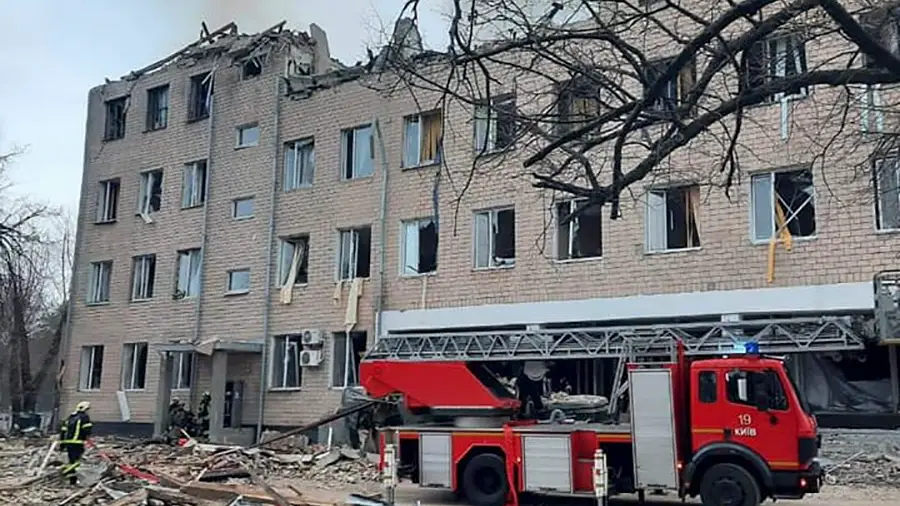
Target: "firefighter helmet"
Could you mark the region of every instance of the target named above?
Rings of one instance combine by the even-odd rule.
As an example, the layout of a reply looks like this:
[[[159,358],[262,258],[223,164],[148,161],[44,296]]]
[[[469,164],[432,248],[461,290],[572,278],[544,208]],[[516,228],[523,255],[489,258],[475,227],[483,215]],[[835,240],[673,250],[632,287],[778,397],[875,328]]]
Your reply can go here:
[[[86,412],[90,409],[90,405],[91,406],[89,401],[81,401],[76,405],[75,412]]]

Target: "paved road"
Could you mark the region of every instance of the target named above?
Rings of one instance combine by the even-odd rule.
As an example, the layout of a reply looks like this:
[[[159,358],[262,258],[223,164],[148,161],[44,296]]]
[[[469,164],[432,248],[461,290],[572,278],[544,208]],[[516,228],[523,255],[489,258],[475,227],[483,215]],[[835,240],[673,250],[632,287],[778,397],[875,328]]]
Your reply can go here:
[[[900,506],[900,488],[860,488],[835,486],[826,488],[821,494],[808,496],[804,499],[799,501],[778,501],[778,505],[793,506]],[[402,487],[398,492],[397,500],[397,506],[416,506],[418,500],[421,506],[465,506],[465,504],[454,500],[454,495],[442,492]],[[675,497],[658,500],[649,498],[644,506],[670,506],[682,502]],[[638,504],[635,498],[626,497],[611,503],[618,506],[630,506]],[[564,501],[559,504],[578,504],[571,501]],[[689,501],[689,503],[699,504],[699,501]],[[588,500],[582,504],[592,504]]]

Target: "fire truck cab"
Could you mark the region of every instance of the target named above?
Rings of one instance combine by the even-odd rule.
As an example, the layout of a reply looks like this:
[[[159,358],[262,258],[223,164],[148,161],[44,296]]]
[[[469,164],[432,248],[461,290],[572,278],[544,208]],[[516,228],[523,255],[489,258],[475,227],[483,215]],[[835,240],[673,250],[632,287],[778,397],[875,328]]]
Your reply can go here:
[[[816,458],[820,443],[816,421],[779,359],[742,355],[723,358],[627,364],[629,412],[619,421],[579,423],[558,419],[551,422],[471,415],[476,412],[508,413],[518,405],[517,399],[477,364],[455,361],[393,362],[389,360],[363,361],[361,372],[363,386],[371,396],[400,395],[405,404],[421,412],[458,413],[443,423],[383,428],[380,432],[382,467],[389,475],[427,487],[453,490],[475,506],[517,505],[521,495],[595,497],[602,505],[610,495],[623,494],[671,493],[683,497],[700,496],[705,506],[756,506],[768,498],[799,498],[819,491],[823,474]]]

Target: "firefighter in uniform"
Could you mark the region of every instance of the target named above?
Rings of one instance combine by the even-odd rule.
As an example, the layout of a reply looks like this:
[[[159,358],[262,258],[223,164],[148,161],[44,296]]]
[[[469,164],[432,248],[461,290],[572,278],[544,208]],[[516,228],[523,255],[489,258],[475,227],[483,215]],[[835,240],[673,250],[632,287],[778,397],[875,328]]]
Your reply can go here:
[[[76,473],[80,465],[82,457],[85,451],[85,444],[91,436],[92,430],[92,423],[87,413],[91,404],[87,401],[80,401],[75,409],[63,423],[60,429],[60,443],[67,455],[69,463],[62,468],[62,474],[68,478],[70,484],[75,485],[77,481]]]

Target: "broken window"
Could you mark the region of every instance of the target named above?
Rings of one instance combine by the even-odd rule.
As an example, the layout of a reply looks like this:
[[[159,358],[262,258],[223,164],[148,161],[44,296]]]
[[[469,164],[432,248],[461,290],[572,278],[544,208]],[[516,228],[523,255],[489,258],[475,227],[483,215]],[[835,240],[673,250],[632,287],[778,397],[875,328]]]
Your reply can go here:
[[[510,208],[481,211],[475,214],[474,254],[475,268],[490,268],[514,266],[516,254],[515,247],[515,210]]]
[[[193,248],[195,249],[182,250],[178,252],[178,277],[177,277],[175,298],[187,298],[196,297],[200,292],[200,280],[201,248]]]
[[[698,396],[701,403],[715,403],[717,400],[717,371],[701,371],[699,374]]]
[[[87,298],[87,302],[91,304],[106,303],[110,301],[110,287],[111,281],[112,261],[91,262],[90,281]]]
[[[113,222],[117,220],[117,211],[120,188],[120,179],[111,179],[99,183],[100,188],[98,194],[96,223],[104,223]]]
[[[138,215],[148,215],[151,213],[160,211],[161,205],[163,170],[153,170],[141,173],[138,207]]]
[[[260,138],[260,130],[258,124],[250,124],[237,127],[236,132],[236,148],[250,147],[257,146]]]
[[[342,130],[342,179],[347,180],[371,176],[373,172],[374,160],[374,148],[371,125]]]
[[[239,294],[248,293],[250,289],[250,269],[239,269],[230,271],[227,274],[227,292],[230,294]]]
[[[195,355],[191,352],[174,352],[171,356],[173,366],[172,377],[172,390],[190,389],[192,383]]]
[[[371,227],[366,226],[354,229],[340,231],[339,260],[339,280],[347,280],[358,278],[368,278],[370,273]]]
[[[787,230],[793,237],[812,237],[816,232],[815,194],[811,169],[798,169],[800,170],[781,171],[752,175],[751,182],[752,231],[754,241],[768,241]]]
[[[148,348],[148,343],[131,343],[124,345],[122,361],[122,390],[141,390],[145,389]]]
[[[407,169],[441,162],[442,136],[442,112],[437,110],[410,116],[404,118],[404,128],[403,139],[404,145],[402,166]]]
[[[487,103],[476,106],[475,111],[475,150],[479,153],[487,153],[505,150],[513,146],[516,133],[516,101],[514,96],[509,95],[495,98]]]
[[[697,79],[695,62],[692,60],[683,67],[670,79],[666,83],[660,94],[649,108],[650,111],[657,113],[670,113],[676,111],[693,88]],[[675,61],[674,57],[650,63],[645,78],[644,91],[645,95],[649,93],[649,87],[660,77],[666,73]]]
[[[866,32],[890,52],[896,56],[900,56],[900,9],[896,8],[880,8],[860,15],[860,23]],[[876,69],[880,67],[873,58],[864,52],[862,52],[863,66],[870,69]]]
[[[128,96],[115,99],[105,102],[105,121],[104,140],[107,141],[115,140],[124,138],[126,129],[126,124],[128,101]]]
[[[344,388],[359,385],[359,372],[361,360],[366,350],[367,342],[367,333],[362,331],[348,333],[338,332],[333,334],[332,349],[332,388]]]
[[[744,85],[749,88],[758,88],[772,81],[798,76],[807,72],[807,61],[805,43],[797,34],[784,34],[755,44],[748,50],[746,74]],[[767,97],[766,102],[780,101],[784,98],[805,97],[808,93],[808,87],[801,87],[784,93],[773,94]]]
[[[214,76],[209,72],[203,74],[191,77],[190,82],[190,92],[188,108],[188,121],[194,121],[204,119],[209,117],[211,98],[213,91],[212,81]]]
[[[232,205],[232,218],[238,220],[252,218],[254,214],[254,199],[251,197],[234,199]]]
[[[285,191],[291,190],[312,185],[315,166],[315,159],[314,140],[310,138],[287,143],[285,147],[284,186]]]
[[[138,256],[133,258],[132,286],[131,301],[138,301],[147,300],[153,298],[154,292],[156,261],[156,256],[152,254]]]
[[[284,287],[290,279],[293,279],[292,285],[299,285],[308,283],[308,262],[309,240],[309,236],[298,236],[294,237],[281,239],[279,255],[279,286]]]
[[[735,370],[726,373],[726,392],[727,400],[731,403],[755,407],[759,395],[764,394],[769,402],[769,409],[783,411],[788,409],[786,394],[780,379],[775,371],[753,371]]]
[[[431,218],[403,222],[403,243],[401,247],[401,274],[408,275],[424,274],[435,272],[437,267],[437,256],[438,238],[436,222]]]
[[[199,160],[185,165],[183,173],[182,198],[182,208],[188,208],[201,206],[205,203],[207,180],[207,164],[206,160]]]
[[[895,230],[900,229],[900,158],[894,157],[875,159],[873,166],[876,201],[875,200],[878,230]]]
[[[301,335],[285,335],[273,337],[274,344],[272,352],[272,374],[270,378],[270,389],[281,389],[300,388],[302,384],[302,371],[300,357],[303,348]]]
[[[79,389],[83,391],[90,390],[99,390],[101,385],[101,381],[103,365],[104,345],[92,345],[82,347],[80,368]]]
[[[167,127],[169,104],[169,85],[164,85],[147,90],[148,99],[146,125],[146,130],[151,131],[163,129]]]
[[[700,200],[699,185],[653,190],[648,192],[646,224],[646,230],[647,252],[653,252],[675,250],[700,247],[700,243],[698,223]]]
[[[588,123],[598,117],[601,106],[599,86],[587,76],[579,76],[565,83],[559,90],[557,106],[559,115],[558,132],[562,134],[584,127]]]
[[[241,76],[242,80],[250,79],[261,75],[263,66],[262,59],[261,57],[252,57],[244,61],[241,66]]]
[[[571,215],[586,201],[578,199],[556,203],[557,230],[557,259],[562,260],[597,257],[602,257],[602,206],[593,204],[583,209],[581,213],[574,217]]]

